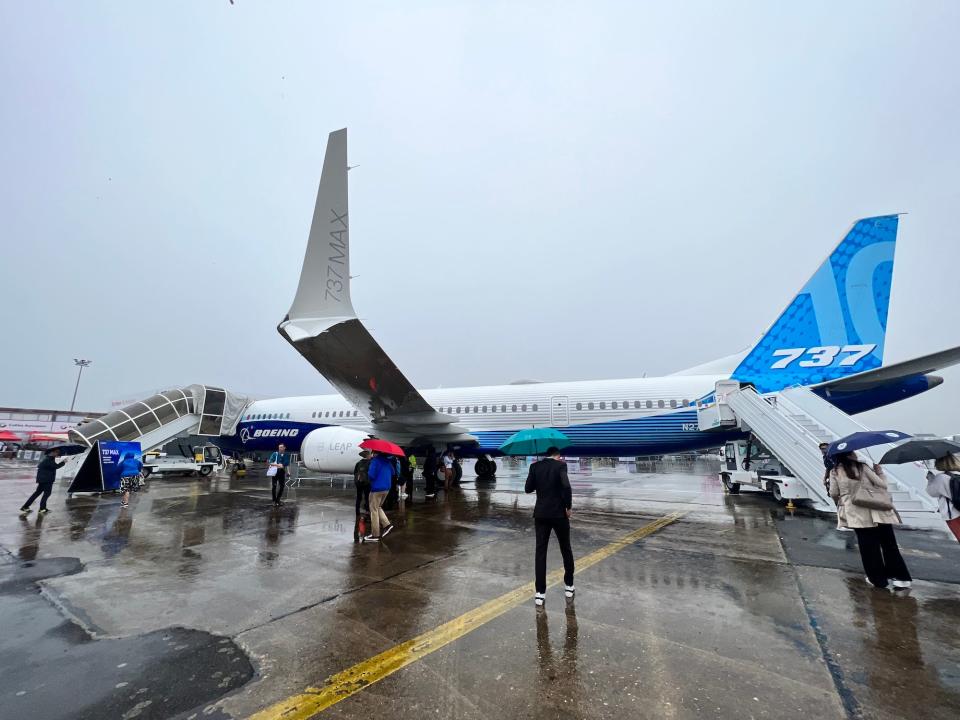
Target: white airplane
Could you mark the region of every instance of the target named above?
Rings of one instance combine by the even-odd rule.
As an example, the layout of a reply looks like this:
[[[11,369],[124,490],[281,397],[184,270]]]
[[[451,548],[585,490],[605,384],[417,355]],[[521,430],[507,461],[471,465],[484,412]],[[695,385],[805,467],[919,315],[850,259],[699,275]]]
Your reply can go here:
[[[248,452],[274,449],[280,440],[299,453],[308,469],[329,472],[350,472],[357,458],[357,445],[372,435],[414,450],[456,448],[461,456],[478,458],[477,474],[489,474],[501,443],[516,430],[535,426],[559,428],[573,443],[565,452],[572,456],[627,456],[671,453],[722,446],[728,440],[745,436],[740,432],[700,432],[695,401],[710,399],[718,381],[734,378],[767,394],[795,385],[808,386],[847,413],[862,412],[910,397],[939,385],[943,379],[929,373],[960,362],[960,347],[885,367],[882,363],[898,224],[897,214],[859,219],[756,345],[745,352],[663,377],[613,380],[512,384],[419,391],[413,387],[357,318],[350,298],[350,253],[347,178],[347,137],[345,128],[330,134],[299,285],[291,309],[277,329],[341,394],[256,400],[244,412],[234,435],[216,441],[224,449]]]

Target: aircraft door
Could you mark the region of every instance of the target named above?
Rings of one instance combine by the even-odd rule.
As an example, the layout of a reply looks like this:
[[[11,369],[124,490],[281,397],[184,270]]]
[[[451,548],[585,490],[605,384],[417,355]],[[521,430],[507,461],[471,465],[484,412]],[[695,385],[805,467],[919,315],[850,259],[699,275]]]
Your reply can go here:
[[[569,425],[569,415],[568,398],[565,396],[554,396],[551,400],[551,425],[554,427],[565,427]]]

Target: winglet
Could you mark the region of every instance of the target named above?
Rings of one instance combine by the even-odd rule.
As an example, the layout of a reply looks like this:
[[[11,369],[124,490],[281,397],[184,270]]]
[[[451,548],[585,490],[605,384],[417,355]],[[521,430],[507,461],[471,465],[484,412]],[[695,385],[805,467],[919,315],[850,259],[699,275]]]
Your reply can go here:
[[[293,340],[311,335],[329,325],[331,320],[340,321],[356,317],[350,297],[349,237],[347,165],[347,129],[330,132],[306,251],[296,294],[289,312],[280,327]]]

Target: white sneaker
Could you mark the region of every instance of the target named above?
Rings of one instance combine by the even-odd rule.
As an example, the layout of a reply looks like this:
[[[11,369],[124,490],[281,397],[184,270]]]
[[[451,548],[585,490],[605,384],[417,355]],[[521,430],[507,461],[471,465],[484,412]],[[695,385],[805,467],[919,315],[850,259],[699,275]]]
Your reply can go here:
[[[364,541],[380,541],[380,536],[375,536],[371,534],[364,537]]]
[[[572,585],[568,586],[565,586],[565,594],[566,598],[573,598],[575,594],[575,587]]]
[[[535,593],[535,605],[538,607],[543,607],[545,602],[545,593]]]
[[[892,580],[892,584],[895,588],[902,589],[906,589],[912,587],[912,581],[908,580]]]

